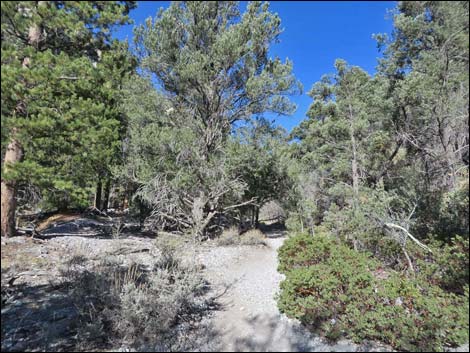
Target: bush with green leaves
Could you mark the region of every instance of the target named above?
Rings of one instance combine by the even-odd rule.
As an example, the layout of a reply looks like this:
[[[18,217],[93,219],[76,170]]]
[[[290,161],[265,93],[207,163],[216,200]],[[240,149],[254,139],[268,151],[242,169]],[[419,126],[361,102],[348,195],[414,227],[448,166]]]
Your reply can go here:
[[[468,342],[469,312],[468,281],[465,287],[465,295],[446,292],[435,283],[423,281],[420,277],[408,278],[402,273],[384,269],[381,263],[372,258],[368,254],[356,251],[340,243],[334,238],[324,235],[297,235],[287,240],[279,250],[280,269],[287,277],[281,284],[281,290],[278,300],[279,309],[289,316],[299,319],[302,323],[332,339],[346,336],[359,343],[365,340],[380,341],[400,350],[425,351],[441,350],[445,347],[458,345]]]
[[[417,275],[424,281],[435,284],[447,291],[463,295],[465,292],[465,288],[468,287],[470,276],[469,270],[470,266],[469,239],[461,236],[455,236],[447,243],[443,244],[443,242],[435,240],[430,244],[433,249],[433,254],[432,259],[418,252],[412,254],[416,262],[417,271]]]

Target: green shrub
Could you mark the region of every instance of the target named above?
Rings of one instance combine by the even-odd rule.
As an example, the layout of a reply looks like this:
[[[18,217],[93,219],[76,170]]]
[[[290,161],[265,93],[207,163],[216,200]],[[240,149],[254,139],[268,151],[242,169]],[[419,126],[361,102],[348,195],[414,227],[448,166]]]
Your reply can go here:
[[[440,285],[444,288],[455,292],[462,293],[464,292],[464,286],[469,284],[470,253],[469,244],[469,239],[457,236],[452,239],[451,244],[446,244],[441,251],[437,252],[437,257],[436,261],[442,270],[442,276]]]
[[[289,238],[278,251],[280,261],[279,270],[281,273],[285,273],[293,269],[301,267],[310,266],[323,263],[331,258],[346,258],[355,261],[357,256],[355,252],[353,253],[348,247],[341,245],[337,240],[325,235],[321,234],[314,236],[307,234],[302,234]]]
[[[358,342],[369,340],[381,341],[397,349],[410,350],[440,350],[447,346],[453,346],[464,343],[468,340],[468,283],[466,287],[466,295],[458,295],[446,292],[440,287],[432,283],[422,282],[420,278],[410,279],[400,273],[384,270],[379,262],[373,259],[369,255],[355,251],[327,236],[298,235],[287,240],[279,250],[280,271],[286,274],[286,278],[281,284],[281,291],[277,301],[281,311],[333,339],[346,336]]]
[[[459,294],[464,294],[465,290],[465,286],[469,284],[469,271],[470,263],[469,240],[460,236],[456,236],[445,244],[439,241],[435,242],[431,245],[435,250],[431,259],[415,255],[420,278],[421,276],[425,281],[436,284],[447,291],[453,292]]]

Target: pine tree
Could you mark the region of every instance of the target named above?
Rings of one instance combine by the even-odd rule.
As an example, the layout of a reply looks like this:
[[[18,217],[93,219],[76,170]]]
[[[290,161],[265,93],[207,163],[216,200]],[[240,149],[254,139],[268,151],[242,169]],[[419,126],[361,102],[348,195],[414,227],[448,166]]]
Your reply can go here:
[[[58,206],[64,207],[74,201],[80,203],[88,196],[84,187],[89,176],[87,167],[90,152],[115,139],[118,126],[115,115],[110,119],[109,101],[99,101],[106,93],[106,87],[98,94],[98,85],[108,81],[102,60],[106,60],[107,53],[112,47],[110,37],[112,25],[128,23],[128,11],[135,6],[135,2],[108,2],[102,1],[82,2],[42,1],[36,2],[17,1],[2,3],[2,182],[2,235],[9,236],[14,234],[17,189],[22,184],[36,184],[42,189],[52,190],[50,197]]]
[[[143,69],[155,78],[165,100],[165,110],[159,114],[161,127],[157,133],[158,138],[151,161],[158,159],[157,164],[151,167],[153,175],[137,175],[143,196],[149,204],[159,210],[159,223],[170,222],[201,236],[216,217],[224,213],[223,200],[231,193],[238,193],[242,185],[223,170],[224,148],[233,125],[239,121],[248,121],[255,115],[271,112],[288,115],[295,108],[286,95],[298,92],[300,87],[292,74],[292,62],[269,58],[268,51],[271,44],[277,41],[281,31],[279,17],[269,11],[268,3],[250,2],[245,13],[240,15],[236,2],[178,2],[171,4],[169,8],[161,11],[155,19],[136,29],[136,39]]]
[[[380,73],[390,80],[390,96],[394,103],[395,111],[394,117],[396,129],[407,150],[407,157],[410,161],[409,178],[415,180],[411,186],[420,197],[417,215],[420,220],[419,233],[436,232],[451,235],[468,231],[468,208],[468,175],[469,153],[468,103],[469,99],[469,28],[468,21],[469,3],[465,1],[445,2],[416,1],[418,2],[400,2],[394,19],[395,29],[391,38],[379,37],[381,44],[385,45],[385,55],[380,66]]]

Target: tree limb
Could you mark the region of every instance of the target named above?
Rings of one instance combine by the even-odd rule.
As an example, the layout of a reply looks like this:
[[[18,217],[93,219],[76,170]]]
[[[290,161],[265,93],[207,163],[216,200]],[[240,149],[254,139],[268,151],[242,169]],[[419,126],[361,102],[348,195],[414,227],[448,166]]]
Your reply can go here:
[[[385,223],[385,227],[386,226],[390,228],[394,228],[398,229],[402,231],[419,246],[424,249],[432,253],[432,250],[428,247],[422,243],[418,240],[412,235],[403,227],[399,225],[392,223]]]
[[[245,202],[238,204],[229,206],[224,208],[224,211],[226,211],[230,209],[241,207],[250,204],[255,204],[256,199],[253,198]]]

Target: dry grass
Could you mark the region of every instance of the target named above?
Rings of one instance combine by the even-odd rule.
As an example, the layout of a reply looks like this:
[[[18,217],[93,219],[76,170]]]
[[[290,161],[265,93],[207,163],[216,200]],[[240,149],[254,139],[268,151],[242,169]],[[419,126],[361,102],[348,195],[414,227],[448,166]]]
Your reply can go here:
[[[219,238],[217,243],[219,246],[242,245],[266,245],[265,240],[265,235],[258,229],[252,229],[247,231],[242,234],[241,235],[236,227],[230,227],[223,232]]]
[[[239,241],[240,236],[237,227],[233,226],[229,228],[224,230],[218,239],[217,243],[219,246],[223,246],[238,245],[240,240]]]
[[[243,245],[266,245],[265,239],[266,239],[265,235],[258,229],[251,229],[241,235],[240,239],[240,243]]]

